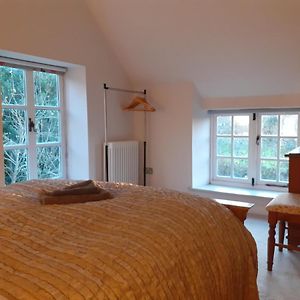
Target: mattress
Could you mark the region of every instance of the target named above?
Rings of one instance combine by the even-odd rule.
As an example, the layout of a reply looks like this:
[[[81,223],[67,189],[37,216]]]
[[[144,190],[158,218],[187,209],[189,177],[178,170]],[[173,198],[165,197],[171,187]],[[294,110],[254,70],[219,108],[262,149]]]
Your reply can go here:
[[[78,204],[58,205],[40,205],[39,200],[39,190],[44,189],[51,190],[71,184],[73,182],[58,180],[34,180],[0,189],[0,299],[152,299],[238,299],[258,299],[256,280],[257,272],[257,256],[255,243],[251,235],[238,219],[232,215],[228,209],[213,201],[188,194],[162,189],[158,189],[127,184],[96,182],[99,186],[106,189],[114,195],[113,199]]]

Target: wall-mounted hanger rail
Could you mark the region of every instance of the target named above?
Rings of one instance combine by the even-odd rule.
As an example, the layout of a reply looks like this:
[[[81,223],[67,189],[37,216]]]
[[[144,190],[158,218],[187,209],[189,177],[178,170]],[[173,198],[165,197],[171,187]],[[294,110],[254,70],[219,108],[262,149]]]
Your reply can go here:
[[[140,111],[145,112],[145,120],[144,124],[145,128],[144,149],[144,186],[146,186],[146,112],[153,112],[156,110],[151,104],[146,101],[146,90],[141,91],[124,89],[119,88],[109,87],[105,82],[104,84],[104,130],[105,150],[105,154],[104,158],[105,160],[104,164],[105,168],[105,180],[108,181],[108,159],[107,136],[107,91],[112,91],[129,93],[136,94],[142,94],[144,95],[143,99],[142,97],[135,97],[133,100],[127,107],[123,108],[124,111]]]
[[[140,91],[134,90],[122,89],[118,88],[108,87],[106,83],[104,83],[104,89],[106,90],[117,91],[122,92],[133,93],[138,94],[142,94],[146,95],[146,90]]]

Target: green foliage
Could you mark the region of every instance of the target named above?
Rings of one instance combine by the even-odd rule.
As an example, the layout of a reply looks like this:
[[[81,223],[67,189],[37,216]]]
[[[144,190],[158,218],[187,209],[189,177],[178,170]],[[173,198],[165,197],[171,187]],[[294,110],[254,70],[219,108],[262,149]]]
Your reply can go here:
[[[273,136],[277,136],[278,134],[278,115],[263,115],[262,117],[261,134],[264,136],[269,136],[269,135]]]
[[[279,164],[279,180],[282,182],[288,182],[289,167],[288,162],[289,161],[281,161]]]
[[[277,152],[278,144],[277,146],[278,141],[277,137],[273,138],[262,138],[261,141],[261,157],[264,158],[277,158]]]
[[[234,159],[233,162],[233,176],[234,178],[243,179],[247,179],[248,177],[248,159]]]
[[[9,105],[25,105],[25,73],[23,70],[2,66],[0,66],[0,76],[2,104]]]
[[[61,171],[60,164],[60,147],[56,146],[54,147],[38,147],[37,149],[38,171],[38,179],[55,178],[59,178],[60,176]]]
[[[42,110],[38,109],[40,110],[36,110],[36,126],[38,130],[37,133],[36,140],[38,144],[47,143],[60,142],[60,114],[58,110]]]
[[[276,181],[277,179],[277,161],[273,160],[261,160],[261,179],[263,180]]]
[[[43,72],[35,72],[37,71],[33,72],[34,85],[34,89],[35,105],[40,106],[45,106],[56,107],[59,105],[58,86],[58,79],[56,74],[52,74]]]
[[[217,175],[223,177],[231,177],[231,159],[229,158],[218,158],[217,161]]]
[[[234,138],[233,141],[233,156],[236,157],[248,157],[248,155],[249,149],[248,151],[249,145],[249,139],[247,138]]]
[[[220,156],[231,156],[231,138],[229,137],[217,137],[217,155]]]
[[[280,141],[280,158],[284,158],[285,157],[284,155],[286,154],[297,147],[297,139],[295,138],[281,138]]]
[[[218,116],[217,119],[217,134],[220,135],[231,135],[232,129],[232,117],[230,116]]]
[[[17,109],[3,109],[2,111],[3,129],[3,140],[4,146],[19,145],[25,145],[27,140],[26,139],[26,130],[25,123],[26,125],[25,114],[25,110]]]
[[[8,184],[27,180],[28,178],[28,163],[27,159],[28,155],[26,149],[15,149],[11,150],[5,150],[4,153],[5,176],[5,183]]]

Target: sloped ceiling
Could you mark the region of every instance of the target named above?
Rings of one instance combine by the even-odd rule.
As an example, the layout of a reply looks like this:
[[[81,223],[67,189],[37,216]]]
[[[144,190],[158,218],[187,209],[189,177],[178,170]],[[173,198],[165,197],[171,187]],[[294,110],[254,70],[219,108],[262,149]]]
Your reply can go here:
[[[300,0],[86,0],[87,4],[118,58],[134,84],[146,84],[185,81],[190,81],[195,84],[200,94],[205,97],[226,97],[290,94],[300,93]]]

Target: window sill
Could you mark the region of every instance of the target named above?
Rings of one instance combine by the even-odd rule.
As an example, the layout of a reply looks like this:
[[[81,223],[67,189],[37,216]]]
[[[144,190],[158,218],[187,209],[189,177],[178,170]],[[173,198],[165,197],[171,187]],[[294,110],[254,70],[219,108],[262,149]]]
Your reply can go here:
[[[227,186],[224,186],[212,184],[209,184],[204,186],[198,187],[193,187],[190,189],[194,192],[205,193],[209,193],[216,194],[216,198],[219,195],[228,195],[229,199],[230,198],[234,195],[235,196],[244,196],[257,198],[261,198],[272,199],[278,195],[286,192],[281,191],[274,191],[266,190],[251,188],[243,188]]]

